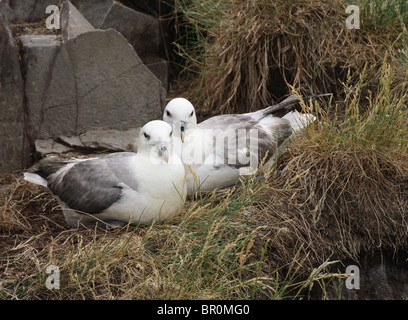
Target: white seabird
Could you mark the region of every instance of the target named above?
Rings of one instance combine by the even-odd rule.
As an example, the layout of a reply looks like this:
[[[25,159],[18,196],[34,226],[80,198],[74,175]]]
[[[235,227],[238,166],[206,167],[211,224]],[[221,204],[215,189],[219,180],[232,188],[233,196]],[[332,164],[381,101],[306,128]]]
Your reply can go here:
[[[99,221],[115,226],[128,224],[150,223],[155,220],[160,222],[170,218],[179,213],[184,203],[186,196],[185,169],[178,155],[174,153],[171,145],[172,139],[172,127],[159,119],[146,124],[139,133],[137,153],[121,152],[90,159],[78,159],[63,163],[57,163],[39,167],[35,172],[25,172],[24,179],[48,188],[61,204],[66,222],[72,227],[93,224]]]
[[[221,188],[231,186],[239,182],[240,176],[244,174],[252,174],[257,169],[257,165],[262,161],[266,162],[272,158],[280,144],[294,132],[298,131],[316,119],[312,114],[301,114],[296,111],[288,111],[295,105],[301,101],[293,94],[279,104],[254,112],[242,114],[235,114],[215,116],[198,124],[194,107],[187,99],[181,98],[172,99],[167,105],[164,111],[163,120],[173,125],[174,137],[180,137],[182,142],[177,148],[186,167],[188,195],[192,194],[198,190],[203,191],[212,191],[217,188]],[[282,111],[286,114],[282,117],[277,117],[273,115]]]

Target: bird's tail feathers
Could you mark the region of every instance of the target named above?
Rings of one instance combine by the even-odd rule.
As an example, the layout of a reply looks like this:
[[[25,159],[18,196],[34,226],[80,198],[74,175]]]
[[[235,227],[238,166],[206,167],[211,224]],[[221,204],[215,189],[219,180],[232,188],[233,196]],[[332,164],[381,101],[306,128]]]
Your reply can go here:
[[[48,186],[47,180],[50,175],[54,174],[64,167],[71,166],[77,162],[75,161],[56,161],[49,164],[44,164],[39,166],[35,165],[26,172],[24,174],[24,179],[32,183],[46,187]],[[69,164],[74,163],[71,165]]]
[[[47,187],[47,180],[42,177],[39,175],[35,173],[25,172],[24,174],[24,178],[25,180],[30,182],[34,184],[40,185],[46,187]]]
[[[272,114],[275,116],[283,115],[288,113],[294,105],[299,104],[300,100],[297,95],[293,94],[292,94],[284,100],[276,105],[270,106],[264,109],[260,110],[260,112],[262,112],[263,117],[267,115]],[[326,94],[312,95],[300,98],[304,101],[309,101],[309,100],[323,97],[332,96],[331,92]]]
[[[294,111],[292,111],[283,116],[283,119],[287,119],[290,123],[290,125],[294,132],[297,132],[316,120],[315,116],[311,114],[302,114],[298,112]]]

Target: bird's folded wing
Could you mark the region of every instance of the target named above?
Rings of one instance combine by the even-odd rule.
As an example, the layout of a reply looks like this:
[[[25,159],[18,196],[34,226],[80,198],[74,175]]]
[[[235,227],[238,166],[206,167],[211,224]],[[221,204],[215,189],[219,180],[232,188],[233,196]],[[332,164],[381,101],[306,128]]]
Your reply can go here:
[[[80,162],[73,165],[65,170],[60,170],[56,173],[50,176],[48,180],[48,188],[72,209],[82,212],[93,214],[100,213],[109,207],[121,198],[123,194],[122,189],[124,186],[137,190],[137,181],[133,180],[126,172],[130,155],[123,154],[112,157],[104,157]]]
[[[201,129],[229,129],[242,129],[249,126],[254,123],[250,116],[242,114],[227,114],[223,115],[215,116],[199,123],[198,126]]]

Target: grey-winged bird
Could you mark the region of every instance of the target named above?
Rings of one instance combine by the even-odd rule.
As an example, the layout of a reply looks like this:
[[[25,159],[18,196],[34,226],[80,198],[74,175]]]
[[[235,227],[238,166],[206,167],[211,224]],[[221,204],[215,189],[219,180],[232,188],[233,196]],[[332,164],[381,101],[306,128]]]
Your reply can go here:
[[[59,200],[67,223],[73,227],[91,224],[100,221],[106,224],[116,226],[127,224],[149,223],[154,220],[163,221],[172,217],[179,213],[183,206],[186,196],[185,169],[181,160],[172,147],[172,126],[161,120],[155,120],[144,125],[138,136],[138,153],[121,152],[89,159],[77,159],[62,163],[53,163],[40,167],[33,172],[26,172],[24,176],[26,180],[46,187]]]

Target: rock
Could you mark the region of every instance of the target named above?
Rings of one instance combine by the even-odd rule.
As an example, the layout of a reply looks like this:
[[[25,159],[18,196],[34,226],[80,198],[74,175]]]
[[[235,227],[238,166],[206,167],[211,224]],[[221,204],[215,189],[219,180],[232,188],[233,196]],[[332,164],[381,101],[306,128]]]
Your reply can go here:
[[[61,10],[61,14],[60,18],[61,20],[62,36],[64,41],[72,39],[83,33],[89,32],[90,31],[94,31],[95,29],[80,13],[69,1],[63,3]]]
[[[19,37],[23,53],[22,58],[25,68],[25,92],[27,104],[30,111],[30,115],[29,119],[31,126],[31,134],[34,140],[39,138],[39,131],[44,130],[41,126],[44,122],[46,114],[53,112],[52,108],[46,111],[47,92],[52,81],[51,77],[60,43],[55,35],[25,35]],[[63,122],[58,127],[64,127],[66,113],[55,120]],[[63,74],[63,79],[72,76],[72,71],[67,74]],[[54,94],[64,94],[63,88],[57,90]],[[62,131],[69,130],[69,127],[65,128],[53,128],[58,131]],[[48,138],[48,134],[43,134],[41,138]],[[51,127],[51,132],[54,130]]]
[[[133,9],[146,13],[151,14],[157,17],[159,16],[162,10],[163,4],[166,1],[162,0],[121,0],[121,3]],[[173,8],[174,6],[174,1],[173,3]]]
[[[171,15],[174,11],[176,5],[174,0],[121,0],[120,2],[125,5],[135,10],[152,15],[156,17],[167,17]]]
[[[71,11],[78,9],[85,17],[85,21],[91,26],[105,30],[111,28],[120,32],[129,42],[133,46],[140,57],[144,60],[144,56],[155,56],[160,55],[159,51],[163,44],[161,37],[160,22],[156,17],[132,9],[113,0],[73,0],[72,4],[68,1],[42,0],[4,1],[0,1],[0,11],[3,15],[6,21],[15,22],[19,21],[32,22],[43,20],[47,18],[51,13],[46,13],[46,8],[50,5],[59,5],[62,1],[64,6],[69,6]],[[61,22],[64,20],[62,7],[61,9]],[[84,24],[82,18],[78,24]],[[70,25],[75,26],[76,22]],[[79,30],[84,26],[80,25]],[[72,17],[78,17],[78,14]]]
[[[59,6],[62,1],[60,0],[23,0],[25,1],[17,0],[10,0],[6,1],[4,0],[0,0],[0,10],[5,20],[11,22],[15,23],[19,21],[30,22],[37,22],[45,19],[50,16],[51,13],[47,13],[46,10],[48,6],[53,5]]]
[[[135,128],[123,131],[108,129],[101,129],[88,131],[77,136],[62,136],[55,140],[51,139],[39,140],[35,140],[36,151],[40,153],[44,156],[48,154],[63,153],[74,151],[79,152],[85,150],[88,152],[95,152],[102,150],[113,152],[127,151],[136,152],[137,150],[137,139],[141,128]]]
[[[158,56],[162,42],[160,34],[160,20],[152,16],[136,11],[112,0],[99,0],[95,1],[85,0],[74,0],[73,3],[84,16],[95,28],[105,29],[113,28],[122,34],[134,48],[143,61],[145,56]]]
[[[0,3],[0,11],[3,16],[4,20],[11,22],[23,21],[28,22],[33,22],[45,19],[50,15],[46,13],[46,8],[50,5],[58,5],[60,1],[50,0],[28,0],[20,1],[22,0],[12,1],[13,0],[6,1],[2,0]]]
[[[365,300],[400,300],[408,297],[408,271],[407,256],[405,252],[393,253],[386,252],[374,255],[368,255],[362,258],[359,264],[360,274],[360,290],[343,288],[342,293],[342,299]]]
[[[160,20],[151,15],[139,12],[112,0],[99,0],[95,1],[79,0],[73,2],[78,9],[95,28],[106,30],[110,28],[117,30],[123,35],[134,48],[141,59],[155,76],[161,80],[163,88],[168,89],[168,73],[169,63],[160,57],[165,57],[163,50],[164,45],[160,28]],[[158,2],[153,5],[158,9]]]
[[[60,43],[57,36],[26,36],[20,37],[24,54],[24,62],[26,66],[26,96],[30,111],[30,119],[32,134],[35,139],[44,139],[55,138],[66,135],[78,135],[83,132],[102,127],[113,129],[122,130],[143,126],[148,121],[160,118],[165,100],[165,93],[161,83],[143,63],[124,37],[114,29],[89,31],[89,25],[81,24],[85,28],[74,30],[77,36],[73,38],[67,33],[67,40]],[[76,10],[70,10],[65,28],[70,28],[70,23],[84,19]],[[61,15],[67,14],[61,11]]]
[[[147,68],[161,81],[163,88],[165,88],[167,92],[169,87],[168,83],[169,67],[169,62],[165,60],[162,59],[156,62],[146,63]]]
[[[0,14],[0,111],[0,173],[3,173],[24,168],[29,163],[30,155],[29,144],[27,138],[27,127],[24,120],[25,107],[24,106],[24,84],[20,68],[19,59],[10,29]]]
[[[170,48],[172,44],[176,39],[176,35],[174,33],[174,12],[176,5],[174,0],[120,0],[120,3],[136,11],[144,13],[158,18],[161,25],[160,28],[160,40],[158,56],[163,59],[169,59],[169,54],[172,55],[172,53],[167,51],[166,48]],[[142,60],[147,64],[143,58]]]
[[[92,25],[96,28],[100,28],[113,5],[114,1],[112,0],[72,0],[71,2]]]
[[[59,143],[52,139],[40,140],[36,139],[38,140],[35,140],[35,146],[36,152],[37,152],[44,156],[48,154],[54,154],[65,153],[73,150],[74,148],[68,146],[62,145],[64,144]]]
[[[59,139],[66,144],[74,148],[104,149],[112,151],[137,151],[137,139],[141,128],[134,128],[128,130],[122,131],[110,129],[101,129],[88,131],[78,136],[61,136]]]
[[[358,262],[348,259],[342,262],[343,268],[337,271],[345,272],[347,266],[354,265],[358,267],[359,289],[355,288],[348,288],[344,283],[340,284],[338,280],[325,284],[324,298],[334,300],[340,299],[345,300],[399,300],[408,298],[408,254],[404,251],[398,251],[383,249],[382,251],[363,254],[362,253]],[[321,299],[323,295],[320,288],[317,286],[313,288],[312,299]]]
[[[133,47],[143,61],[145,56],[153,55],[157,55],[159,51],[161,39],[160,36],[160,25],[159,20],[154,17],[131,9],[118,3],[114,2],[109,12],[100,27],[101,29],[105,29],[113,28],[123,35]]]

